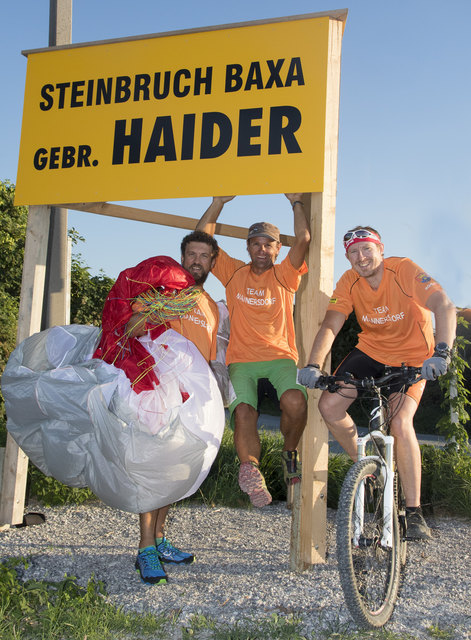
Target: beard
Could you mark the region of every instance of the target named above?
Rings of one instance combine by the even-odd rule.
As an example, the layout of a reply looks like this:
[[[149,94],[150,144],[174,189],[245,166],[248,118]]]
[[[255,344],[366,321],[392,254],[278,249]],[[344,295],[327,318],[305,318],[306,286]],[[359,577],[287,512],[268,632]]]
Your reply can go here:
[[[195,285],[200,286],[204,284],[207,279],[209,272],[199,271],[195,273],[190,269],[189,271],[195,281]]]
[[[208,275],[209,274],[205,273],[198,277],[199,278],[194,277],[195,282],[195,286],[196,285],[200,286],[204,284],[207,279]]]

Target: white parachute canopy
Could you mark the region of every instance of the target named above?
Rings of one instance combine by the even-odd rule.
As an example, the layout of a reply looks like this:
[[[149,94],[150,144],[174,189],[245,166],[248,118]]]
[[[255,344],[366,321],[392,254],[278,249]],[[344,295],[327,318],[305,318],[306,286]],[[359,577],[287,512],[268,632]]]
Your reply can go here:
[[[106,504],[127,511],[138,513],[154,510],[193,494],[206,477],[219,449],[225,422],[224,408],[215,378],[209,366],[193,344],[175,331],[169,329],[152,341],[148,336],[139,339],[156,363],[155,371],[160,382],[152,389],[136,394],[123,370],[92,357],[99,337],[99,329],[91,326],[70,325],[48,329],[27,338],[12,353],[2,377],[2,387],[7,413],[7,429],[18,444],[41,471],[72,487],[88,487]]]

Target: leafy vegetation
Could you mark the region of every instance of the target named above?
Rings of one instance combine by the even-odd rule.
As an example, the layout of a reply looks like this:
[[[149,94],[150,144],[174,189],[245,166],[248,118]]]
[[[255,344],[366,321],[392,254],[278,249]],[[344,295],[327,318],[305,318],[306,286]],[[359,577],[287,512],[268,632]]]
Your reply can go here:
[[[21,286],[25,239],[28,213],[27,207],[14,205],[15,186],[9,181],[0,181],[0,263],[3,267],[0,271],[0,377],[7,361],[16,344],[17,324]],[[80,253],[74,252],[72,257],[71,276],[71,323],[100,325],[103,306],[106,296],[114,281],[101,272],[96,276],[91,276],[88,268],[84,263]],[[5,446],[6,436],[6,421],[3,398],[0,393],[0,446]],[[75,248],[85,240],[72,228],[69,235]]]
[[[459,448],[468,449],[468,435],[465,425],[470,421],[470,416],[467,410],[471,405],[471,393],[466,385],[466,373],[470,370],[469,357],[466,353],[467,348],[471,343],[460,330],[461,327],[465,330],[469,328],[469,323],[458,315],[458,330],[453,352],[453,356],[447,373],[438,380],[443,396],[442,408],[446,411],[437,424],[438,431],[444,435],[451,444]]]
[[[11,352],[14,348],[16,340],[16,332],[21,284],[25,237],[27,220],[27,207],[14,207],[14,199],[15,187],[8,181],[0,182],[0,263],[2,267],[0,271],[0,374],[2,373]],[[0,446],[4,446],[6,434],[5,429],[4,401],[0,393]]]
[[[114,279],[107,277],[101,269],[97,276],[90,276],[89,268],[85,265],[81,254],[75,251],[72,253],[71,276],[71,304],[70,315],[72,323],[81,324],[91,324],[97,326],[101,325],[102,312],[105,300],[109,291],[114,283]],[[69,232],[73,247],[77,248],[79,242],[84,242],[84,238],[79,235],[76,230],[72,228]]]
[[[162,638],[168,637],[165,632],[169,620],[164,615],[157,617],[150,615],[126,614],[105,601],[103,583],[90,579],[86,587],[78,586],[76,578],[65,576],[61,582],[55,582],[28,580],[22,581],[20,576],[29,563],[25,558],[8,560],[0,565],[0,637],[4,640],[17,640],[29,638],[37,638],[77,640],[113,640],[117,638],[141,637]]]
[[[58,506],[68,504],[82,504],[88,501],[95,500],[96,497],[89,488],[74,488],[66,486],[51,476],[46,476],[36,467],[32,463],[28,467],[28,484],[27,493],[31,496],[40,501],[45,507]]]
[[[464,451],[453,446],[442,449],[428,445],[421,447],[422,455],[422,503],[426,509],[443,510],[450,514],[456,514],[471,517],[471,457],[469,451]]]

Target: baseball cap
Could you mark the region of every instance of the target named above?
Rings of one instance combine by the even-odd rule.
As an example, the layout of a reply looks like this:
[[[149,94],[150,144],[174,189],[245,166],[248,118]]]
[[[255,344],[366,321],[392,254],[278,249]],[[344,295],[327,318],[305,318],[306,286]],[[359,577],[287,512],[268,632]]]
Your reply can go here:
[[[280,233],[278,228],[274,225],[270,223],[264,222],[258,222],[251,225],[249,229],[247,239],[259,236],[264,236],[272,240],[279,242],[280,240]]]

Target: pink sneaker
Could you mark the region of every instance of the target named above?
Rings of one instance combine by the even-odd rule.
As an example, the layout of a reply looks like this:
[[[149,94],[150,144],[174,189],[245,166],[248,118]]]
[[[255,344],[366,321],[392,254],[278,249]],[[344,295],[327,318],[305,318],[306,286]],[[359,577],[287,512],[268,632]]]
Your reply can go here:
[[[254,462],[244,462],[240,464],[239,477],[239,485],[242,491],[248,494],[251,502],[256,507],[264,507],[272,502],[272,498],[266,486],[265,480],[258,467]]]

